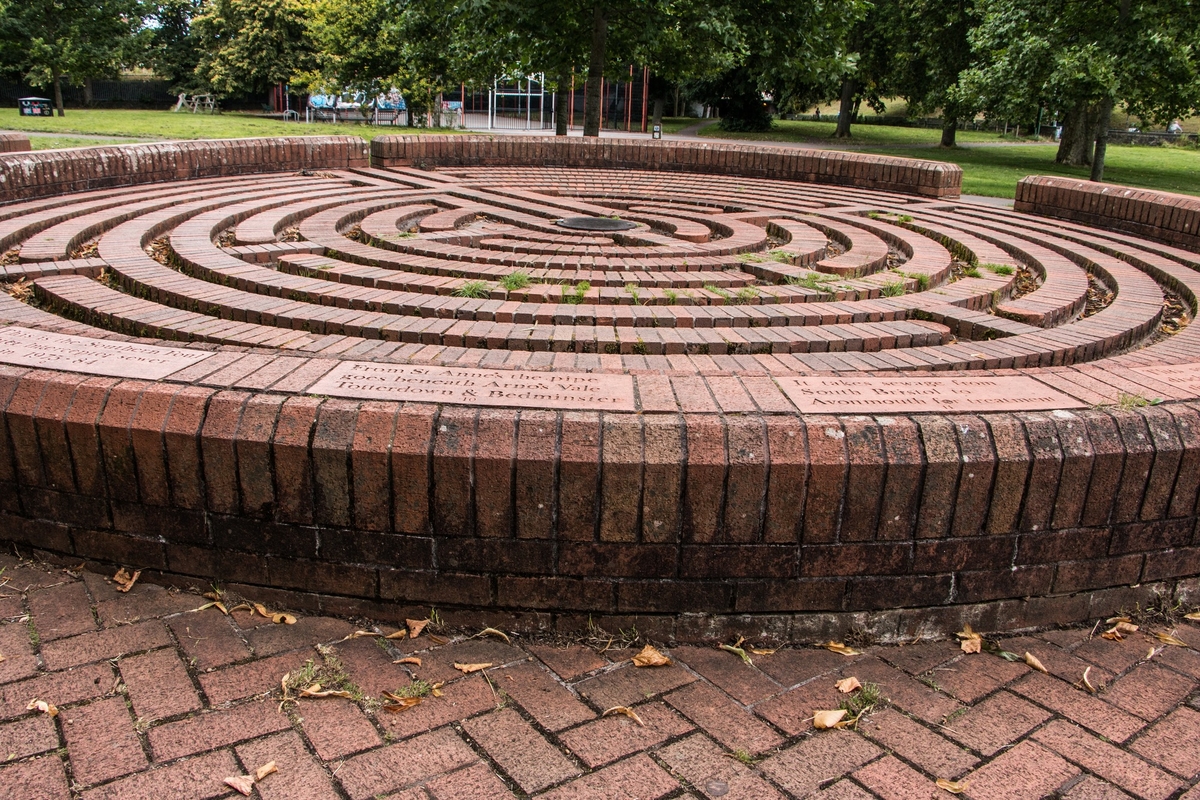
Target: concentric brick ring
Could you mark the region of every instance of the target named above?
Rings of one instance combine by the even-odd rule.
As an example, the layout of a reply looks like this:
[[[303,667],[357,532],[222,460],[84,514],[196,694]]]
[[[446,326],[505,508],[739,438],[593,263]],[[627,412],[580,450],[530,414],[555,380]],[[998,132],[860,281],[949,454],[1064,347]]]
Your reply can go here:
[[[333,607],[349,598],[537,610],[568,626],[574,614],[639,615],[684,637],[687,612],[708,612],[729,625],[748,613],[762,626],[869,624],[883,635],[904,634],[946,614],[1006,627],[1063,620],[1200,574],[1195,508],[1200,476],[1200,419],[1187,401],[1194,396],[1200,257],[1175,236],[1149,238],[955,200],[943,165],[846,156],[810,168],[795,151],[649,145],[587,150],[573,143],[379,137],[368,167],[353,139],[242,157],[239,142],[221,159],[198,148],[175,153],[191,180],[150,182],[135,163],[113,183],[60,177],[67,164],[7,155],[7,190],[29,197],[0,206],[0,244],[6,252],[0,320],[20,327],[7,344],[43,353],[29,329],[113,341],[135,336],[193,360],[162,372],[107,372],[83,359],[56,372],[27,354],[6,359],[0,479],[13,490],[3,512],[14,542],[162,571],[300,593],[292,600]],[[576,230],[558,223],[576,217],[625,230]]]

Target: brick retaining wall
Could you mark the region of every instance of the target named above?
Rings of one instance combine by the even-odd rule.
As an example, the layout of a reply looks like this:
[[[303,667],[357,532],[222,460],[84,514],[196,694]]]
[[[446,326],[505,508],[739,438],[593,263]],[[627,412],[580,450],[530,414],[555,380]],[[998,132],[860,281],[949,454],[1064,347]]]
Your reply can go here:
[[[1091,225],[1125,231],[1200,253],[1200,197],[1175,194],[1051,176],[1029,176],[1018,181],[1015,204],[1016,210],[1076,221]]]
[[[493,164],[643,169],[738,175],[860,187],[939,197],[958,197],[961,188],[962,170],[956,164],[846,152],[669,140],[615,139],[592,140],[562,137],[418,136],[385,136],[377,136],[371,143],[372,163],[377,166],[476,166]]]
[[[706,626],[867,625],[883,636],[900,620],[946,623],[965,618],[990,630],[1068,622],[1113,612],[1200,572],[1200,548],[1195,511],[1200,475],[1200,406],[1181,402],[1130,411],[868,417],[786,414],[654,414],[530,411],[341,400],[211,385],[130,381],[0,367],[0,530],[18,544],[181,576],[283,590],[292,604],[347,609],[355,603],[490,607],[513,615],[555,613],[568,628],[588,614],[663,626],[698,612],[715,615]]]
[[[34,198],[97,189],[181,179],[309,169],[344,169],[368,166],[368,154],[366,142],[358,137],[330,136],[326,137],[289,137],[191,141],[125,145],[33,152],[0,157],[0,202]]]

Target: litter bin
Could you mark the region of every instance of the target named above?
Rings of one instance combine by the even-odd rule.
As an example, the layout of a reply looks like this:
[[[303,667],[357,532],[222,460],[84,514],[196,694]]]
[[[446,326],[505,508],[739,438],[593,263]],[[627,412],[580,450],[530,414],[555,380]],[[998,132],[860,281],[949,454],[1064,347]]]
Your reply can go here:
[[[52,101],[46,98],[30,97],[19,99],[19,112],[20,116],[53,116],[53,108]]]

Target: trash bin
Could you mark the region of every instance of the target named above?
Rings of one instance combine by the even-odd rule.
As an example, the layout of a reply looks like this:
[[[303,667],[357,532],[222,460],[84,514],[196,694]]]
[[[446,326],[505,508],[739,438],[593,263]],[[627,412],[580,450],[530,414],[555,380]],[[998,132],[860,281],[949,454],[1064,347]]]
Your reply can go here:
[[[20,116],[53,116],[53,108],[52,101],[46,98],[30,97],[19,99],[19,112]]]

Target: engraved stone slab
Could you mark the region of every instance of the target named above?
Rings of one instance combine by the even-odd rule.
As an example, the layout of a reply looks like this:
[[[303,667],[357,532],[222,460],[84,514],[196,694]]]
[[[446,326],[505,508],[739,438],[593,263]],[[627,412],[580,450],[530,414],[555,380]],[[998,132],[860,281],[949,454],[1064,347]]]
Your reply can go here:
[[[355,362],[344,361],[308,389],[308,393],[359,399],[392,400],[489,406],[591,410],[634,411],[635,407],[632,377],[626,375],[477,369],[437,366]]]
[[[1026,411],[1085,407],[1084,403],[1026,376],[982,376],[976,377],[925,376],[870,377],[779,377],[778,383],[790,400],[804,413],[840,413],[873,414],[935,412]]]
[[[1153,367],[1134,367],[1132,371],[1163,382],[1177,388],[1183,393],[1195,396],[1200,396],[1200,364],[1193,363],[1157,366]]]
[[[0,363],[117,377],[156,380],[164,378],[211,356],[213,352],[133,343],[54,333],[13,326],[0,329]]]

